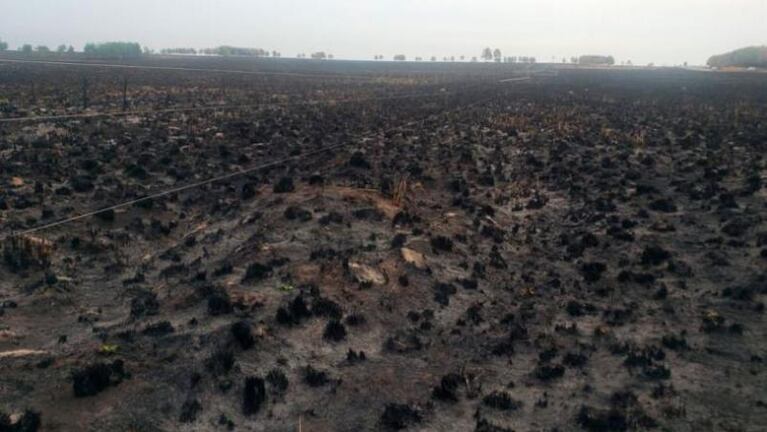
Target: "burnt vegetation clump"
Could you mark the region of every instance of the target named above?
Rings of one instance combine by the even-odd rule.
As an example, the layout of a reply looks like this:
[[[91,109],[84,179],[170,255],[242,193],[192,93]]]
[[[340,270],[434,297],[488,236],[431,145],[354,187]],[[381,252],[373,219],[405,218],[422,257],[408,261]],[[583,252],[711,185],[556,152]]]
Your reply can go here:
[[[767,218],[765,214],[767,79],[758,71],[714,72],[613,65],[608,53],[543,64],[489,47],[481,57],[411,61],[348,62],[318,51],[287,60],[279,52],[226,46],[202,51],[183,49],[116,59],[113,67],[79,67],[76,63],[98,53],[90,53],[0,52],[0,249],[0,430],[320,430],[563,430],[606,431],[715,429],[758,430],[766,402],[760,380],[767,372],[762,326],[767,298]]]

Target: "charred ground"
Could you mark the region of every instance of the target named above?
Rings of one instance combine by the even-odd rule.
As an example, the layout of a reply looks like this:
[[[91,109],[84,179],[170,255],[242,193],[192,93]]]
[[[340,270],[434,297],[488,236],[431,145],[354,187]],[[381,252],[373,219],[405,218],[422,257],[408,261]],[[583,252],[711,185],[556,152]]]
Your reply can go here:
[[[550,431],[701,430],[755,431],[767,428],[764,298],[767,293],[767,230],[766,211],[767,81],[757,75],[654,71],[566,70],[538,73],[528,81],[498,82],[528,72],[487,65],[453,71],[446,67],[328,63],[304,69],[324,76],[264,76],[144,69],[123,70],[27,64],[0,64],[0,118],[81,113],[82,79],[88,80],[90,111],[119,111],[123,78],[128,78],[131,110],[150,110],[219,104],[251,107],[0,124],[0,216],[4,232],[21,231],[76,214],[272,161],[329,148],[333,150],[28,235],[36,242],[49,241],[42,265],[6,243],[0,277],[0,430],[244,430],[319,431],[402,430]],[[224,60],[207,59],[198,67],[242,68]],[[162,65],[190,67],[188,60],[165,60]],[[301,71],[298,62],[283,71]]]

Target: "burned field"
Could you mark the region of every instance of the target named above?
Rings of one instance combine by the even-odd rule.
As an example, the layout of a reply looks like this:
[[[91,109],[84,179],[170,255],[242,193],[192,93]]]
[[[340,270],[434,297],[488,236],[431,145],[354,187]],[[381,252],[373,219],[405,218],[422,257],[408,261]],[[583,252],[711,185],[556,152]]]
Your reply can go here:
[[[767,347],[763,306],[767,292],[767,159],[767,81],[757,76],[663,71],[564,70],[539,74],[526,81],[498,83],[520,71],[477,65],[454,72],[434,67],[361,65],[330,64],[305,75],[255,75],[143,69],[123,70],[26,64],[0,64],[0,219],[5,237],[0,275],[0,430],[271,431],[451,430],[499,431],[764,430],[767,426]],[[88,80],[88,113],[120,111],[125,77],[132,114],[13,122],[11,118],[82,113],[82,78]],[[131,201],[129,205],[35,232],[27,230],[93,210]],[[236,172],[241,174],[151,199],[140,198]]]

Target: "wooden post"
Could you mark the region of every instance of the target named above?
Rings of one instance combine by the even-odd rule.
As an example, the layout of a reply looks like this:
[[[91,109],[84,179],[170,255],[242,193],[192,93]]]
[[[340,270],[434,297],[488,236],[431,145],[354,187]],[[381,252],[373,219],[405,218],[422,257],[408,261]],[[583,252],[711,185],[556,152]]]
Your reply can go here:
[[[128,81],[127,77],[124,77],[123,86],[123,111],[128,111],[128,102],[127,95]]]
[[[82,83],[82,96],[83,110],[86,110],[88,107],[88,83],[87,78],[83,78]]]

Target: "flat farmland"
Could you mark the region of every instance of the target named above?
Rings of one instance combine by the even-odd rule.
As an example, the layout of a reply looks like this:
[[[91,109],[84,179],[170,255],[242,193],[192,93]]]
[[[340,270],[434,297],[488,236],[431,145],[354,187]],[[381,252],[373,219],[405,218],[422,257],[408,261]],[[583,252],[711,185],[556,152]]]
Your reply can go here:
[[[0,221],[3,256],[0,266],[0,431],[10,415],[39,419],[45,431],[375,431],[379,430],[532,431],[759,431],[767,429],[767,331],[764,308],[767,283],[767,78],[763,74],[702,72],[677,69],[591,69],[536,65],[364,62],[155,57],[127,62],[42,61],[6,56],[0,60]]]

